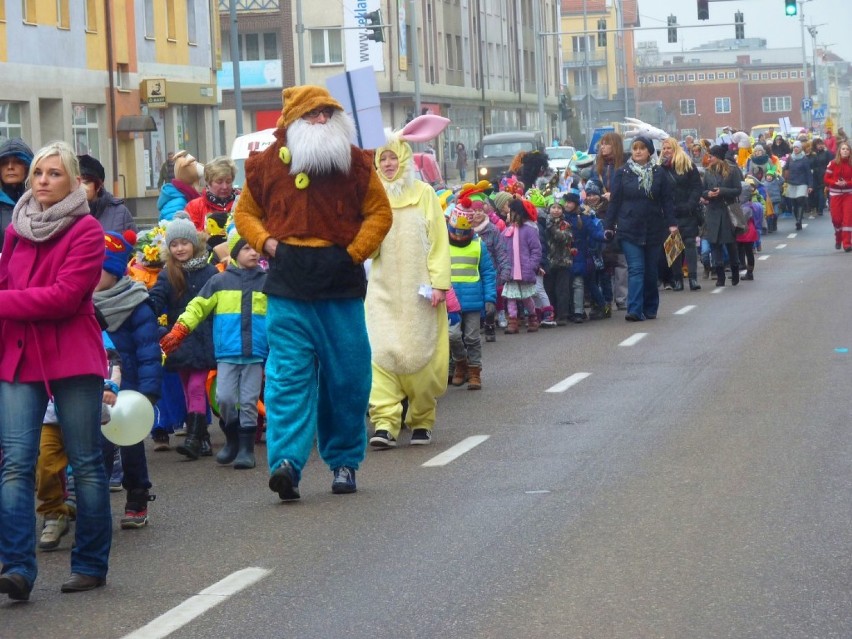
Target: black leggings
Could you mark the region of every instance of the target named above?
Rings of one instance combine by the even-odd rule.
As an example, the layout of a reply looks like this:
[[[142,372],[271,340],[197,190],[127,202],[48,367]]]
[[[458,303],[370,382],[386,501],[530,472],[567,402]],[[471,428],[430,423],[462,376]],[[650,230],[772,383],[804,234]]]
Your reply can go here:
[[[742,242],[738,244],[739,264],[741,268],[744,264],[748,272],[752,272],[755,264],[754,249],[754,243],[750,243]]]

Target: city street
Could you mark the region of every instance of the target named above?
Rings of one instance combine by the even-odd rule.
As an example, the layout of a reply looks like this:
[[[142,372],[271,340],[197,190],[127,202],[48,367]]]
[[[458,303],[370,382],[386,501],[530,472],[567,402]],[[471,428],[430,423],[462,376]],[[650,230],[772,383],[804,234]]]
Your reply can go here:
[[[115,529],[108,586],[89,593],[60,595],[59,587],[69,574],[70,535],[56,552],[39,554],[40,572],[29,604],[0,603],[0,639],[104,639],[403,638],[751,639],[852,636],[852,437],[850,431],[852,364],[852,254],[836,251],[828,214],[796,232],[791,218],[781,219],[778,233],[764,237],[754,280],[714,290],[712,278],[697,292],[662,292],[659,318],[630,324],[616,311],[613,319],[511,336],[483,345],[483,391],[450,388],[441,402],[432,446],[410,448],[406,431],[398,450],[368,451],[354,496],[331,495],[331,472],[316,458],[305,469],[299,503],[283,504],[268,488],[264,448],[255,471],[235,471],[208,458],[190,464],[174,452],[148,454],[155,494],[147,529],[118,530],[124,494],[112,495]],[[217,449],[224,436],[214,428]]]

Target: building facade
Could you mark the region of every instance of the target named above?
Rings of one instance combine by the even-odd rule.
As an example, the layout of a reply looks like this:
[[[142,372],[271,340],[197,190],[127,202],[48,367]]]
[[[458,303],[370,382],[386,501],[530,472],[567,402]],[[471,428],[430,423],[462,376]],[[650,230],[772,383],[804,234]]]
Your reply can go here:
[[[212,0],[27,0],[0,4],[0,138],[21,137],[35,149],[57,138],[72,142],[77,152],[96,156],[106,168],[106,186],[126,201],[138,218],[156,218],[157,177],[168,150],[187,149],[202,160],[216,154],[214,130],[218,126],[215,69],[217,62],[218,13]]]

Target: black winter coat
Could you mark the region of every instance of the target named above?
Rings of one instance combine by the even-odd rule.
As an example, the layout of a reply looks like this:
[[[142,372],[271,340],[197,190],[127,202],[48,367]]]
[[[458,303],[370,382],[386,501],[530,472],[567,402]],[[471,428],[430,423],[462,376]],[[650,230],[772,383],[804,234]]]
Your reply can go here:
[[[169,330],[173,327],[178,318],[186,309],[189,302],[198,295],[204,285],[218,270],[210,264],[205,264],[202,268],[185,272],[187,283],[187,291],[178,300],[170,283],[165,269],[159,273],[156,284],[150,289],[149,293],[156,316],[166,312]],[[212,330],[212,316],[210,316],[186,337],[176,351],[169,355],[164,366],[165,370],[174,371],[182,369],[199,370],[208,370],[216,368]]]
[[[721,191],[718,197],[708,199],[705,211],[705,228],[704,239],[713,244],[724,244],[736,242],[736,234],[730,220],[727,205],[730,203],[737,202],[742,189],[742,175],[737,165],[732,163],[728,163],[729,175],[723,179],[721,175],[709,168],[705,171],[703,179],[704,192],[710,191],[718,187]]]
[[[673,191],[671,181],[664,175],[662,167],[656,165],[652,167],[653,177],[650,195],[641,190],[638,177],[630,168],[628,163],[616,170],[612,180],[611,195],[604,226],[607,231],[617,228],[619,238],[640,246],[657,242],[661,244],[669,234],[668,227],[675,226]]]
[[[683,239],[693,238],[699,235],[700,222],[699,217],[701,210],[699,201],[701,197],[702,187],[702,179],[696,167],[693,164],[685,174],[677,174],[673,166],[662,166],[664,174],[672,184],[675,214],[680,234]]]

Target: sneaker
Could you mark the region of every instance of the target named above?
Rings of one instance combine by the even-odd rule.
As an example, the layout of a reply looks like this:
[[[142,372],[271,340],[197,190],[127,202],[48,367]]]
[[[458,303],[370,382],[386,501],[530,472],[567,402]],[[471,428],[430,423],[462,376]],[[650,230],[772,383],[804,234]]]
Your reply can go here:
[[[334,478],[332,484],[332,492],[335,494],[347,494],[357,492],[355,477],[355,470],[350,467],[343,466],[333,470]]]
[[[500,310],[497,315],[497,325],[502,329],[504,329],[508,326],[508,322],[505,310]]]
[[[423,446],[431,444],[431,430],[424,428],[413,428],[410,445],[418,445]]]
[[[397,440],[386,430],[376,430],[369,442],[370,446],[380,449],[388,449],[397,447]]]
[[[544,328],[553,328],[557,326],[558,326],[558,324],[556,320],[552,318],[548,319],[544,319],[541,323],[541,327]]]
[[[123,488],[121,479],[116,479],[114,478],[109,480],[109,492],[122,492]]]
[[[70,528],[68,517],[64,515],[60,515],[52,519],[45,519],[39,543],[39,550],[55,550],[59,545],[61,538],[69,532]]]
[[[271,490],[278,493],[279,497],[282,501],[294,501],[300,499],[298,484],[297,472],[289,460],[284,460],[273,472],[270,477],[268,485]]]
[[[174,429],[173,434],[177,437],[183,437],[187,436],[187,431],[186,426],[185,424],[181,424],[180,426]]]
[[[153,450],[156,452],[162,452],[170,450],[169,436],[167,432],[161,429],[158,429],[151,435],[154,442],[154,446]]]
[[[149,494],[148,490],[142,489],[128,491],[127,501],[125,505],[124,515],[120,520],[120,527],[123,529],[136,529],[144,527],[148,522],[147,507],[147,503],[156,500],[156,495]]]
[[[147,508],[140,511],[126,510],[120,521],[120,525],[121,529],[136,529],[144,527],[148,523]]]

